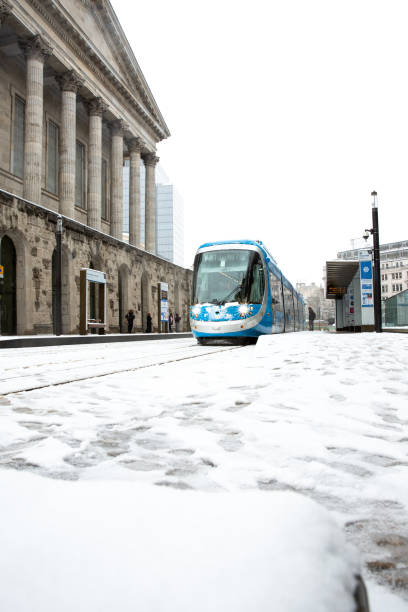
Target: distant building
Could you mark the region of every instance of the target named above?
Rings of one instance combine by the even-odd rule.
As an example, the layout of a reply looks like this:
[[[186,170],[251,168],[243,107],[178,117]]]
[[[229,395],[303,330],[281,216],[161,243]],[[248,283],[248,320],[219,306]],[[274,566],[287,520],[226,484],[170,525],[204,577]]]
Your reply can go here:
[[[382,299],[386,299],[408,288],[408,240],[380,245],[381,283],[381,287]],[[357,260],[359,256],[360,251],[365,249],[358,248],[337,253],[337,258],[345,260]]]
[[[156,238],[157,254],[165,259],[180,266],[184,266],[184,202],[160,165],[156,168]],[[125,160],[123,171],[123,229],[124,239],[128,241],[129,233],[129,160]],[[140,176],[140,241],[143,246],[145,240],[145,197],[145,166],[141,161]]]
[[[296,285],[296,289],[303,297],[307,306],[312,308],[316,314],[316,320],[322,320],[327,322],[329,319],[334,318],[334,306],[332,301],[325,299],[324,288],[313,283],[309,285],[305,283],[298,283]],[[306,316],[307,314],[307,308],[306,310]]]

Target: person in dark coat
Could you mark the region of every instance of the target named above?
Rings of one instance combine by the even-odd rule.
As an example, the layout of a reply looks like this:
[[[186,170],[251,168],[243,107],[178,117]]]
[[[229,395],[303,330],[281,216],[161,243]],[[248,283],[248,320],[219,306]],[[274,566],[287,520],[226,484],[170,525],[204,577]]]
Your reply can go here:
[[[152,331],[152,318],[150,312],[148,312],[147,315],[146,319],[147,323],[146,328],[146,333],[151,333]]]
[[[181,320],[181,318],[179,314],[177,312],[175,315],[175,331],[178,332],[179,330],[179,324]]]
[[[311,307],[308,308],[309,318],[309,331],[313,331],[314,327],[314,321],[316,317],[316,315],[314,311]]]
[[[169,332],[172,332],[172,327],[174,320],[172,312],[170,310],[168,321],[169,328]]]
[[[132,331],[135,317],[134,311],[131,308],[128,313],[125,316],[126,320],[127,318],[128,327],[128,331],[129,335]]]

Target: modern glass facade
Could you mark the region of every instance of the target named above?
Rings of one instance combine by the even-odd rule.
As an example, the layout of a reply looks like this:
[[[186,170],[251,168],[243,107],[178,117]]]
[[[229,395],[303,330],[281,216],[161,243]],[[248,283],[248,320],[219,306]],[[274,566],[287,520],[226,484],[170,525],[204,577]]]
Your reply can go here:
[[[156,234],[157,254],[162,257],[180,266],[184,266],[184,206],[181,198],[161,167],[157,165],[156,172]],[[129,160],[125,160],[123,171],[123,227],[124,239],[128,240],[129,230]],[[140,181],[141,243],[144,244],[145,189],[145,166],[141,161]]]
[[[384,300],[382,304],[383,320],[383,325],[386,327],[408,327],[408,290],[405,290],[388,299]]]

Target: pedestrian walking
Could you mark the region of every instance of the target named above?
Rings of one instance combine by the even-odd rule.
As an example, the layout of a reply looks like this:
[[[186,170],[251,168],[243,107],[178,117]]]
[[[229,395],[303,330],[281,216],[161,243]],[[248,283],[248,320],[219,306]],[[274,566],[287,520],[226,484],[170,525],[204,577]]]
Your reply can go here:
[[[146,322],[146,333],[151,333],[152,331],[152,318],[150,312],[147,313]]]
[[[134,312],[131,308],[125,316],[126,320],[127,319],[128,328],[128,332],[129,334],[132,332],[135,316]]]
[[[313,331],[314,329],[314,321],[316,317],[316,315],[314,311],[311,307],[308,308],[309,318],[309,331]]]
[[[170,311],[168,320],[169,328],[169,332],[172,332],[172,327],[174,322],[174,318],[172,312]]]
[[[178,332],[179,330],[179,326],[181,319],[180,315],[176,312],[175,315],[175,331]]]

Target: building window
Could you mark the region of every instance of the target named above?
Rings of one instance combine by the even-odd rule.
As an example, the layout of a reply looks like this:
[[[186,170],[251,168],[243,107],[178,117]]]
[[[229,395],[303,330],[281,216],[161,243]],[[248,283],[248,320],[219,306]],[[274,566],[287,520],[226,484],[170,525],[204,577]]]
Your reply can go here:
[[[108,205],[107,199],[108,189],[107,178],[108,180],[107,167],[107,161],[102,158],[101,179],[101,215],[102,219],[108,219]]]
[[[24,142],[25,120],[25,101],[15,94],[14,99],[13,133],[13,146],[12,173],[21,178],[23,178],[24,168]]]
[[[398,276],[401,280],[402,276],[402,272],[399,272],[398,275]]]
[[[55,123],[49,120],[47,123],[47,190],[54,194],[58,194],[58,163],[59,141],[59,128]]]
[[[85,146],[77,140],[76,142],[76,165],[75,188],[75,202],[76,206],[85,209]]]
[[[394,281],[395,277],[395,273],[392,273],[392,278]]]

